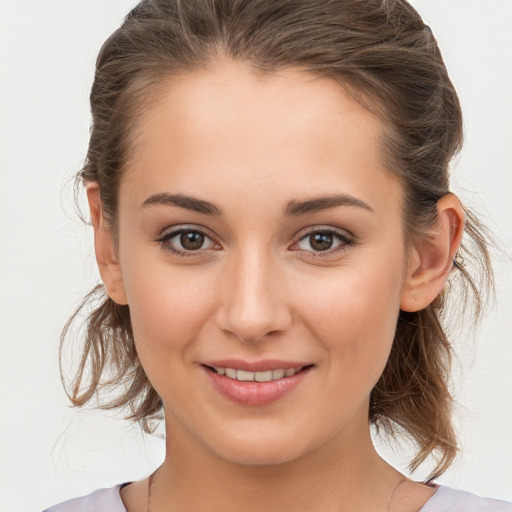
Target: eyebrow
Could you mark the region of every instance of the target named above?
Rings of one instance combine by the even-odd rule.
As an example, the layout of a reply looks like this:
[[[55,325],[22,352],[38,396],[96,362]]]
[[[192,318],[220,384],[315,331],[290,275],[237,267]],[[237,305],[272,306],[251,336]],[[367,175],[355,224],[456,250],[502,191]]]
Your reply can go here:
[[[198,199],[193,197],[180,194],[158,193],[152,195],[144,201],[142,207],[145,207],[153,205],[169,205],[176,206],[202,214],[219,216],[223,214],[218,207],[207,201]]]
[[[284,212],[286,215],[295,216],[322,211],[324,210],[341,206],[350,206],[362,208],[371,212],[374,212],[373,208],[363,201],[348,194],[332,194],[315,198],[309,200],[298,202],[293,200],[289,202]]]
[[[358,207],[369,211],[374,212],[373,208],[363,201],[348,194],[329,194],[331,195],[322,196],[303,201],[299,201],[291,200],[284,210],[284,214],[290,216],[298,216],[310,213],[314,213],[328,209],[343,206],[347,206]],[[176,206],[202,214],[214,216],[222,216],[222,210],[212,203],[206,201],[182,194],[156,193],[147,198],[141,206],[146,207],[154,205],[167,205]]]

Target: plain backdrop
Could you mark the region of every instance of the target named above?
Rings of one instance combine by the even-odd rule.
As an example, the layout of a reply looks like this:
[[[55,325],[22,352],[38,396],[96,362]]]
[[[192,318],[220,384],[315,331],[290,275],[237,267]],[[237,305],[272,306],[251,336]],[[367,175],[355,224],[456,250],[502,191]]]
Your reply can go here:
[[[136,2],[132,0],[1,0],[0,9],[0,389],[0,511],[35,512],[57,502],[105,487],[146,476],[163,458],[163,440],[142,435],[139,428],[104,412],[70,410],[60,383],[58,364],[59,332],[73,308],[98,279],[93,259],[90,228],[79,221],[73,209],[71,178],[81,167],[87,146],[89,121],[88,98],[95,58],[102,43]],[[462,154],[453,167],[453,188],[466,204],[476,209],[495,232],[502,250],[494,253],[497,278],[497,303],[476,333],[470,330],[455,341],[458,356],[454,391],[459,404],[456,416],[463,452],[457,463],[439,482],[479,494],[512,500],[512,320],[512,96],[512,0],[417,0],[413,2],[437,37],[460,97],[465,117],[466,142]],[[404,470],[406,459],[379,442],[382,453]]]

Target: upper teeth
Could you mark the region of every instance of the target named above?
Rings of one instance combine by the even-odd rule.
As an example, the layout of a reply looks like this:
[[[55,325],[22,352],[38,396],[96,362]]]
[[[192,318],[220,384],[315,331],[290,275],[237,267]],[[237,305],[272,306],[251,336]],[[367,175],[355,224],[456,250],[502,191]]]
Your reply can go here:
[[[224,375],[229,378],[241,381],[249,381],[266,382],[292,376],[302,369],[302,367],[286,369],[279,369],[257,372],[245,371],[231,368],[213,367],[218,374]]]

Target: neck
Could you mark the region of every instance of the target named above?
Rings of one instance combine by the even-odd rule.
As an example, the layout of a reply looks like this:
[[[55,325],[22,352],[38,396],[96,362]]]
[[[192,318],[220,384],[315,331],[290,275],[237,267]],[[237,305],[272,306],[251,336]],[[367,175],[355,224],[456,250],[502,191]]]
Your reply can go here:
[[[236,463],[220,457],[195,439],[186,438],[183,431],[176,432],[177,425],[168,426],[166,459],[154,478],[151,493],[151,512],[178,510],[184,512],[200,510],[219,511],[243,510],[247,512],[276,509],[281,511],[342,510],[385,511],[393,490],[403,477],[381,459],[373,446],[368,424],[358,429],[357,441],[352,434],[345,441],[341,435],[293,460],[277,464],[253,465]]]

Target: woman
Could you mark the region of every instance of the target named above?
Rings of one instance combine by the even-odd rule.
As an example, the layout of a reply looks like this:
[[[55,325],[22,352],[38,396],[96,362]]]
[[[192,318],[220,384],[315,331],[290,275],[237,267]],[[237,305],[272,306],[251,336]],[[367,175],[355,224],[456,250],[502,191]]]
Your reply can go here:
[[[508,503],[479,498],[430,483],[450,466],[457,452],[447,380],[451,347],[441,322],[451,285],[459,282],[473,293],[478,313],[482,297],[468,263],[473,258],[483,276],[491,280],[487,243],[480,223],[449,190],[448,165],[463,140],[460,107],[433,36],[418,14],[404,1],[317,1],[155,0],[140,3],[101,49],[91,99],[93,124],[86,164],[80,176],[86,188],[95,236],[96,256],[103,283],[87,299],[103,299],[89,316],[81,365],[69,393],[74,405],[85,405],[103,387],[118,384],[121,392],[104,407],[124,407],[149,430],[160,413],[165,412],[166,459],[148,479],[105,490],[53,507],[52,511],[109,509],[118,511],[211,510],[364,510],[369,511],[512,510]],[[418,443],[412,470],[433,453],[438,459],[427,483],[410,481],[379,457],[370,437],[370,424],[391,433],[405,431]]]

